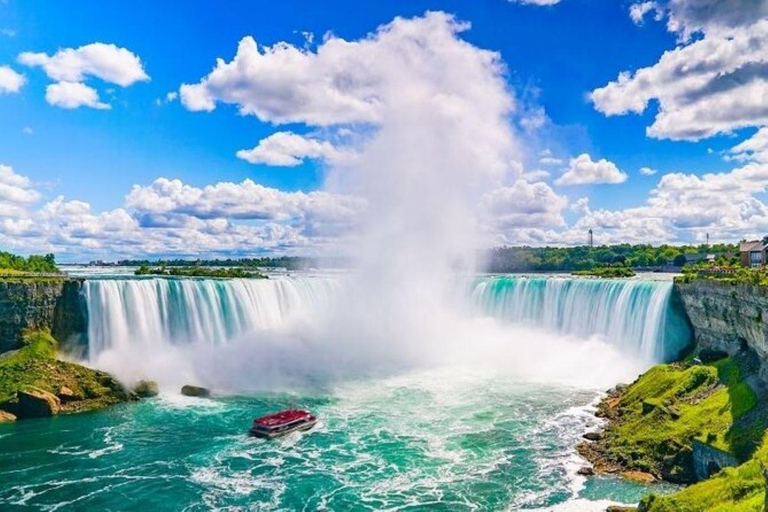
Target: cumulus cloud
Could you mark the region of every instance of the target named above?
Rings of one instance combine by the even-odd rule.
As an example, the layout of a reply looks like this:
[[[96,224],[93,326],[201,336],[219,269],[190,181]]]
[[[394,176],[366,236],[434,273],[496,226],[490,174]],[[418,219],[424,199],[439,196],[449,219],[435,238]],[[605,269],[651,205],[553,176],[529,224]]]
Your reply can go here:
[[[565,224],[562,212],[568,205],[568,199],[554,192],[550,186],[544,183],[530,183],[524,180],[519,180],[511,186],[499,188],[485,195],[483,199],[483,207],[489,221],[503,231],[511,228],[513,229],[532,226],[544,227],[549,226],[561,226]]]
[[[103,110],[112,108],[109,104],[104,103],[99,100],[98,92],[94,89],[82,83],[76,82],[61,82],[47,85],[45,99],[51,105],[67,109],[75,109],[83,106]]]
[[[717,32],[726,31],[751,24],[762,18],[768,17],[768,3],[763,0],[669,0],[666,5],[668,17],[668,26],[669,30],[680,33],[683,39],[687,39],[696,32]]]
[[[620,210],[601,209],[589,211],[564,233],[559,236],[570,239],[591,228],[601,235],[601,242],[609,243],[630,242],[644,243],[704,241],[708,232],[713,238],[724,240],[736,240],[746,237],[757,236],[768,229],[768,206],[758,196],[768,191],[768,165],[751,162],[743,166],[724,173],[712,173],[701,176],[682,173],[671,173],[663,176],[644,205]],[[558,236],[555,232],[547,234],[553,236]]]
[[[344,153],[336,148],[329,142],[307,137],[290,132],[277,132],[261,140],[257,146],[248,150],[240,150],[236,153],[237,157],[254,164],[264,164],[273,166],[292,167],[300,165],[306,159],[315,159],[332,160],[342,158]]]
[[[599,111],[609,116],[644,113],[654,101],[659,104],[654,121],[647,129],[647,134],[653,138],[694,141],[743,128],[764,126],[768,121],[768,67],[765,56],[768,50],[768,2],[747,0],[671,0],[663,4],[648,2],[633,5],[630,14],[635,21],[641,21],[650,9],[667,16],[669,30],[680,34],[683,44],[664,53],[656,64],[633,72],[622,71],[614,81],[592,91],[591,100]],[[690,36],[698,31],[702,36],[691,40]]]
[[[754,161],[762,163],[768,163],[768,128],[761,128],[752,136],[746,140],[735,146],[729,152],[729,158],[742,161]]]
[[[365,209],[365,203],[360,199],[321,191],[305,192],[285,192],[278,189],[266,187],[248,179],[240,183],[223,182],[201,188],[190,186],[180,181],[160,178],[148,186],[134,186],[126,199],[126,206],[136,213],[142,224],[146,226],[172,225],[188,218],[203,220],[222,219],[285,221],[303,225],[303,230],[337,232],[346,227],[352,226],[356,218]]]
[[[0,94],[7,93],[16,93],[20,91],[25,82],[25,77],[8,66],[0,66]]]
[[[644,176],[651,176],[656,174],[657,172],[658,171],[649,167],[642,167],[639,169],[639,173]]]
[[[657,2],[653,1],[647,1],[639,3],[632,4],[630,8],[630,16],[633,22],[638,25],[642,24],[647,14],[655,12],[655,17],[658,22],[663,18],[665,12]]]
[[[139,57],[127,49],[111,44],[97,42],[76,48],[67,48],[58,50],[53,56],[45,53],[25,52],[21,53],[18,58],[20,63],[33,67],[41,67],[51,79],[61,82],[81,82],[90,76],[97,77],[104,81],[126,87],[140,81],[148,81],[149,77],[146,73]]]
[[[620,170],[614,163],[604,159],[597,161],[593,161],[590,155],[585,153],[573,158],[569,162],[569,166],[561,176],[554,182],[558,185],[606,184],[618,184],[627,181],[627,174]]]

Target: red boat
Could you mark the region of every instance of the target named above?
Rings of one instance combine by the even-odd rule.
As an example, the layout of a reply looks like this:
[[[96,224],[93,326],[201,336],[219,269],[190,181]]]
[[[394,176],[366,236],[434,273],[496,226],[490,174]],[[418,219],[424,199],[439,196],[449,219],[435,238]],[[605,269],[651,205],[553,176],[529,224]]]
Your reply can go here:
[[[309,412],[304,410],[295,410],[291,409],[282,411],[261,417],[254,420],[250,433],[255,436],[264,438],[271,439],[289,434],[293,432],[310,430],[317,422],[317,418]]]

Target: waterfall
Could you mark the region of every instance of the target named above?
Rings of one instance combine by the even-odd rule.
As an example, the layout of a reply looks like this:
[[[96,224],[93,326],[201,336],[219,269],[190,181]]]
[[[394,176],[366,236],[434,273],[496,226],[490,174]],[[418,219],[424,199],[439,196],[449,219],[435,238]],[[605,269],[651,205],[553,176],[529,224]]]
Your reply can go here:
[[[210,349],[236,341],[262,347],[275,341],[274,333],[294,319],[309,324],[324,317],[319,313],[342,294],[348,277],[278,276],[267,280],[235,279],[98,278],[85,280],[83,291],[88,311],[88,356],[90,361],[116,368],[130,358],[134,368],[146,364],[148,358],[166,357],[173,362],[181,351],[210,354]],[[586,279],[551,277],[498,276],[473,279],[467,292],[477,317],[495,317],[501,327],[512,325],[513,329],[494,331],[496,345],[487,345],[483,350],[488,358],[498,357],[500,352],[511,349],[526,351],[553,334],[526,334],[523,340],[514,327],[534,328],[575,340],[599,340],[639,363],[646,364],[673,359],[690,341],[691,336],[687,322],[671,303],[672,281]],[[446,349],[440,340],[411,340],[371,339],[363,333],[328,332],[308,345],[321,354],[345,359],[350,350],[395,356],[411,349],[413,342],[421,344],[422,351],[437,357]],[[478,348],[483,339],[470,342],[465,339],[488,334],[461,330],[463,326],[473,325],[456,318],[464,341],[458,340],[459,345]],[[153,363],[160,366],[171,363],[158,360]],[[333,324],[325,327],[332,332],[337,326]],[[459,332],[449,327],[449,335]],[[344,346],[342,337],[350,343]]]
[[[471,294],[474,303],[485,313],[512,323],[534,326],[582,338],[599,335],[610,344],[650,362],[659,362],[675,358],[691,339],[690,329],[684,317],[671,304],[673,284],[671,280],[646,280],[590,279],[551,277],[505,276],[483,278],[474,284]]]
[[[107,349],[150,348],[154,346],[190,344],[219,345],[255,330],[274,328],[281,325],[291,316],[318,309],[326,300],[337,283],[334,279],[278,277],[271,279],[234,279],[230,280],[153,278],[147,279],[87,279],[83,289],[88,309],[88,353],[90,360]]]

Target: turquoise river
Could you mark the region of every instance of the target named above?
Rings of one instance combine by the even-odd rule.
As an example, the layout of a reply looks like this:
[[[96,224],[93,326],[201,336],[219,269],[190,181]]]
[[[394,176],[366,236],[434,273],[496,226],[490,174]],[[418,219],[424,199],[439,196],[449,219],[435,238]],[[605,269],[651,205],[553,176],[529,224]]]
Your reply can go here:
[[[0,427],[0,510],[140,510],[144,511],[251,510],[531,510],[576,511],[603,510],[611,503],[634,503],[648,491],[665,492],[668,488],[643,486],[608,477],[580,478],[575,471],[584,464],[573,449],[583,433],[599,424],[590,411],[601,391],[622,380],[630,380],[653,363],[674,357],[691,336],[671,301],[670,279],[595,280],[562,277],[486,276],[461,285],[469,328],[449,326],[454,334],[430,344],[430,351],[411,351],[393,340],[392,350],[362,351],[332,338],[296,335],[313,331],[302,322],[323,310],[344,287],[344,277],[306,275],[257,280],[136,279],[115,277],[88,278],[82,290],[90,324],[84,363],[112,371],[128,385],[141,377],[158,380],[162,393],[158,397],[96,413],[24,421]],[[272,442],[246,436],[252,417],[290,406],[310,407],[322,420],[314,430]],[[180,397],[179,386],[191,382],[211,386],[215,395],[210,399]],[[392,351],[409,357],[387,357]]]

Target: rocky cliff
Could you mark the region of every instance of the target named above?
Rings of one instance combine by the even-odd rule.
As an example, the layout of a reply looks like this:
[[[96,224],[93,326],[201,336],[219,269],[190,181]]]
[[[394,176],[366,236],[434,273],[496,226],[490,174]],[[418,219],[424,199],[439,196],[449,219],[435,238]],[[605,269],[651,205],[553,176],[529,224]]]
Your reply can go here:
[[[693,328],[697,351],[708,349],[726,352],[731,355],[746,351],[755,354],[760,364],[759,376],[763,382],[768,382],[768,287],[741,283],[701,279],[696,279],[690,282],[675,284],[675,290],[682,302]]]
[[[27,279],[18,278],[0,280],[0,353],[22,347],[23,331],[44,329],[50,331],[56,339],[60,340],[64,349],[77,351],[83,346],[87,326],[85,309],[81,302],[80,290],[82,282],[76,279],[62,278],[31,278]]]

